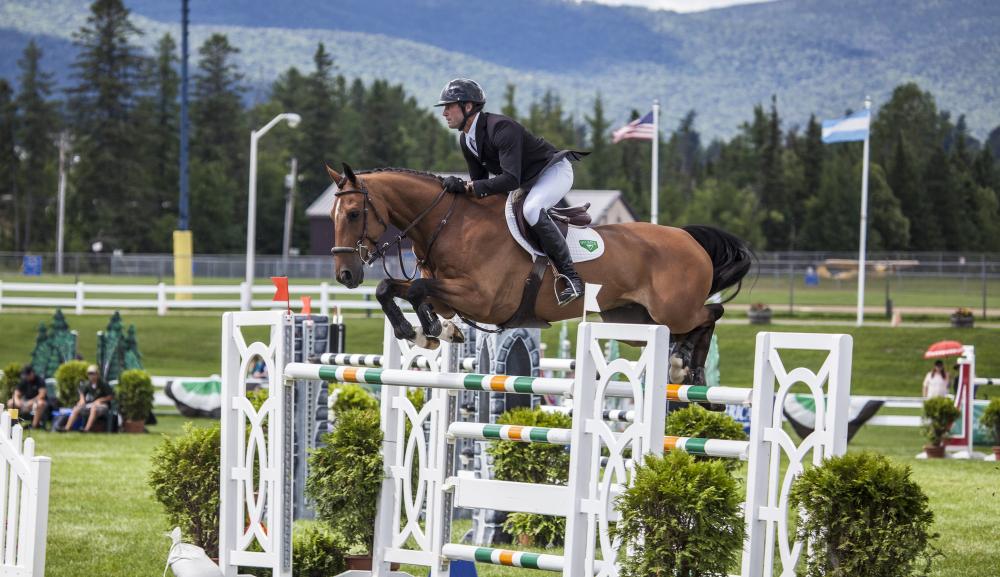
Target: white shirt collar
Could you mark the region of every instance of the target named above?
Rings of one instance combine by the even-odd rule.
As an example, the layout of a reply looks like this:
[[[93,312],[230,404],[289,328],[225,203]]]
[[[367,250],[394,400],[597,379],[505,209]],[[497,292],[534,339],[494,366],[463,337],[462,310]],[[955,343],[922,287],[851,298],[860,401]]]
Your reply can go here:
[[[476,128],[478,120],[479,114],[481,113],[477,112],[473,119],[469,132],[466,135],[467,140],[471,140],[475,146],[476,140],[475,136],[476,132]]]

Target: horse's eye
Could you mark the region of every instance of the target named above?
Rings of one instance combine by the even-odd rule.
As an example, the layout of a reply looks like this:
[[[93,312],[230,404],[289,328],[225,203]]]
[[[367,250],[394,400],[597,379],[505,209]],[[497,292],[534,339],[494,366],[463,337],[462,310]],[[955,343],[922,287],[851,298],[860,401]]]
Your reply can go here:
[[[358,210],[353,210],[348,212],[347,217],[349,221],[356,221],[361,216],[361,212]]]

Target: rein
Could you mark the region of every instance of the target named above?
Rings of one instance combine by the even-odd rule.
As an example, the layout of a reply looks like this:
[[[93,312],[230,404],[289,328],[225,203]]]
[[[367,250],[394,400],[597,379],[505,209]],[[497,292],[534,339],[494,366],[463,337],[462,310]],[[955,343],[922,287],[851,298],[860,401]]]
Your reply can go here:
[[[420,268],[429,261],[431,250],[439,235],[453,213],[458,195],[453,195],[452,202],[446,214],[438,224],[428,243],[425,259],[418,259],[412,274],[407,274],[404,267],[401,243],[411,230],[439,204],[447,192],[443,188],[431,204],[422,210],[414,219],[395,239],[380,246],[368,233],[368,207],[371,206],[371,211],[380,225],[385,229],[390,228],[378,211],[370,196],[370,193],[363,179],[356,179],[361,188],[344,189],[349,177],[345,175],[337,184],[339,190],[334,197],[350,194],[361,194],[363,198],[363,219],[362,230],[354,247],[340,247],[336,246],[331,249],[331,254],[356,253],[365,265],[370,266],[381,258],[384,272],[389,279],[396,280],[388,270],[385,255],[388,250],[394,246],[397,248],[400,270],[404,278],[402,280],[410,281],[417,277]],[[376,249],[370,250],[364,241],[369,242]]]

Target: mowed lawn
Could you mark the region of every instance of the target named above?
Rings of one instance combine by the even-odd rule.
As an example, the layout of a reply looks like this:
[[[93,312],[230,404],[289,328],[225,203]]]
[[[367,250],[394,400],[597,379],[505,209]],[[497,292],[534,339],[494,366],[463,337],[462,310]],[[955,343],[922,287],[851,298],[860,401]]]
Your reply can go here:
[[[29,432],[37,441],[38,453],[53,458],[47,570],[49,577],[162,575],[169,543],[164,534],[171,528],[146,483],[150,456],[163,434],[174,435],[181,432],[184,418],[163,415],[148,435],[93,435]],[[995,576],[1000,562],[996,539],[1000,532],[1000,464],[979,462],[930,462],[913,460],[924,440],[915,428],[865,427],[852,442],[850,450],[876,450],[912,468],[914,479],[925,489],[936,516],[935,530],[941,534],[938,544],[944,554],[932,575]],[[858,394],[918,396],[922,377],[929,364],[920,355],[930,342],[951,337],[976,345],[979,375],[1000,376],[1000,331],[982,329],[876,328],[812,327],[772,325],[768,330],[796,332],[848,332],[854,335],[853,392]],[[220,316],[161,316],[124,313],[125,324],[135,324],[145,366],[155,374],[202,376],[219,372]],[[752,379],[754,338],[760,327],[728,323],[718,328],[723,383],[735,386],[748,386]],[[40,321],[48,322],[52,314],[4,313],[0,314],[0,362],[26,362]],[[348,321],[348,349],[352,352],[378,352],[381,348],[381,320],[353,318]],[[107,315],[66,315],[70,326],[80,332],[80,352],[88,359],[93,359],[96,345],[95,331],[107,325]],[[536,571],[479,566],[479,575],[542,575]],[[543,334],[551,352],[556,350],[557,332],[554,328]],[[793,360],[819,364],[819,359],[789,357]]]

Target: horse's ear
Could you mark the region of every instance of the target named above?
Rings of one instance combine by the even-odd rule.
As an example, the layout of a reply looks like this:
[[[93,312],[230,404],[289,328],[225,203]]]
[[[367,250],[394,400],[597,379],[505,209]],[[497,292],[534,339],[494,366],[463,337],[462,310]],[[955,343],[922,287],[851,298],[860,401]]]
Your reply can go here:
[[[344,174],[349,181],[353,182],[357,182],[355,175],[352,168],[345,162],[342,165],[344,170]]]
[[[341,180],[341,176],[334,170],[328,165],[326,165],[326,169],[333,182],[336,183]]]

